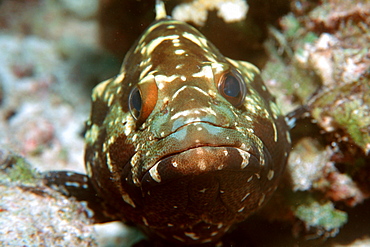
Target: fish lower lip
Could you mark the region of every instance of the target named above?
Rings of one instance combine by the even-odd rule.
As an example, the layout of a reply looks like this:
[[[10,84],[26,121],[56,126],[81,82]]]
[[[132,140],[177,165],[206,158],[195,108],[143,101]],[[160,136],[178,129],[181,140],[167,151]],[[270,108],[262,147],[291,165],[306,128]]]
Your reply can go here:
[[[205,147],[222,148],[226,148],[230,146],[223,146],[214,145],[210,144],[197,143],[192,146],[187,148],[185,148],[182,150],[177,151],[164,156],[157,161],[156,164],[157,164],[163,160],[172,156],[175,156],[193,149],[201,148]],[[231,146],[229,147],[232,148],[237,148],[235,147]]]
[[[201,145],[201,146],[189,148],[180,152],[173,153],[166,156],[157,161],[154,166],[149,169],[144,175],[141,181],[143,188],[147,187],[147,188],[185,177],[190,176],[195,176],[211,172],[220,171],[226,171],[242,172],[246,171],[250,172],[254,172],[260,169],[258,159],[251,153],[236,147],[226,146],[219,146]]]

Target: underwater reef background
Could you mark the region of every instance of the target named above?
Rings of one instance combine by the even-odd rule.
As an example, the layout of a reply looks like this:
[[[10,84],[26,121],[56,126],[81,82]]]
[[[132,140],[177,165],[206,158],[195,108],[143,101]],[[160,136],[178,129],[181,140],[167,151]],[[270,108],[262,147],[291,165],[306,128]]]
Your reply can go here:
[[[222,0],[165,1],[168,12],[176,19],[187,21],[196,27],[228,57],[252,62],[261,69],[266,84],[275,96],[284,113],[288,114],[303,105],[307,111],[292,131],[293,146],[284,179],[274,197],[263,209],[232,232],[227,237],[256,246],[370,246],[370,89],[370,2],[366,0],[353,1],[339,0],[268,0],[264,1]],[[154,1],[118,0],[1,0],[0,6],[0,225],[0,245],[89,246],[130,246],[144,237],[137,229],[117,222],[93,226],[85,215],[86,205],[65,197],[43,185],[39,173],[48,170],[69,170],[84,173],[84,124],[90,112],[90,97],[92,88],[98,83],[116,74],[119,70],[123,57],[135,40],[154,19]]]

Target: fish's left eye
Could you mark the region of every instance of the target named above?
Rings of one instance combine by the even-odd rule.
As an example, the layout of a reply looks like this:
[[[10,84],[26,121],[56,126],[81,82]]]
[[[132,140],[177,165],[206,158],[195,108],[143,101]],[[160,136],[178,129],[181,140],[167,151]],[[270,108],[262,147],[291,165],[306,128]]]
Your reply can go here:
[[[150,77],[145,80],[140,82],[140,84],[136,85],[131,91],[128,98],[128,104],[129,110],[136,122],[137,126],[141,125],[149,116],[153,110],[156,104],[158,95],[158,89],[154,78]]]
[[[142,103],[142,99],[140,91],[137,86],[130,92],[129,99],[129,109],[131,113],[131,114],[135,119],[136,120],[138,119],[141,113]]]
[[[246,93],[246,85],[240,74],[236,71],[231,71],[226,73],[221,77],[218,85],[218,89],[221,95],[226,99],[233,105],[236,107],[240,106],[244,101],[244,100]]]

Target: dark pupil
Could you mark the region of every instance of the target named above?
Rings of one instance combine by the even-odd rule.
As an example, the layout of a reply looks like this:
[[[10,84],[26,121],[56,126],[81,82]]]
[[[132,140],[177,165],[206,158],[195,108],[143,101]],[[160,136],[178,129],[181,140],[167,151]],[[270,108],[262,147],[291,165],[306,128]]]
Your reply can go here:
[[[228,75],[225,80],[224,84],[224,88],[223,88],[225,95],[232,97],[237,97],[240,93],[241,89],[240,88],[239,81],[234,76],[230,75]]]
[[[132,95],[131,98],[131,103],[134,108],[138,111],[140,112],[142,104],[142,100],[141,97],[140,92],[139,90],[135,90]]]

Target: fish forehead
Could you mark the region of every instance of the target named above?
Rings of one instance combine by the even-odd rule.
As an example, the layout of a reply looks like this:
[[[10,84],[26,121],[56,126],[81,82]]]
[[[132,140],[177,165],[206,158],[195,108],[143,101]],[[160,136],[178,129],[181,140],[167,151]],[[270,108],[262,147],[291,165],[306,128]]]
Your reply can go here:
[[[219,72],[228,69],[229,64],[219,51],[197,30],[188,24],[173,20],[165,19],[153,23],[144,33],[128,54],[122,67],[122,72],[135,71],[130,79],[129,87],[141,83],[142,79],[149,75],[155,77],[158,88],[163,92],[168,92],[168,94],[173,94],[185,84],[189,85],[192,84],[199,87],[206,86],[201,90],[215,90],[213,83],[213,76],[215,72]],[[198,78],[204,78],[201,82]],[[128,86],[123,83],[123,87]]]
[[[176,65],[180,62],[187,62],[187,66],[196,61],[200,63],[219,62],[226,61],[222,55],[198,30],[187,24],[175,20],[163,19],[154,23],[144,32],[134,50],[133,55],[141,55],[142,60],[150,59],[154,69],[159,69],[165,67],[168,71],[172,66],[174,58],[177,60]]]

